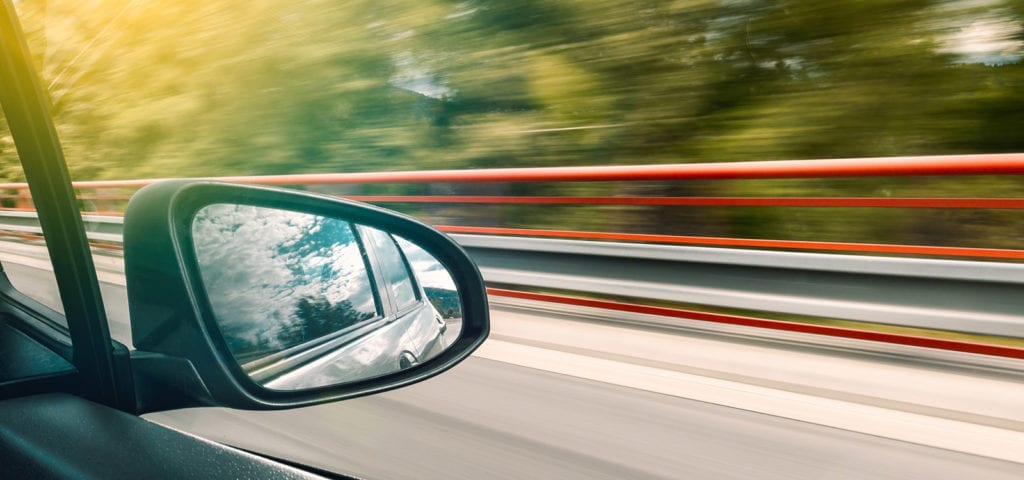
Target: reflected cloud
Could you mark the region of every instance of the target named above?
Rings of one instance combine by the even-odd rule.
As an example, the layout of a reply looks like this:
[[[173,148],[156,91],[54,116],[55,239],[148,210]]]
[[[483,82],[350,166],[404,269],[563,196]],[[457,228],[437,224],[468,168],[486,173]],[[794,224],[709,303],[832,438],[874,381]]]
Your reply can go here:
[[[219,325],[235,355],[257,355],[283,349],[307,339],[310,318],[343,308],[348,316],[357,321],[377,316],[378,312],[361,252],[351,225],[340,220],[280,210],[241,205],[217,204],[200,209],[193,223],[193,238],[202,278]]]
[[[399,236],[394,236],[418,278],[421,284],[425,288],[435,288],[455,291],[456,286],[454,281],[446,268],[431,255],[417,245]]]

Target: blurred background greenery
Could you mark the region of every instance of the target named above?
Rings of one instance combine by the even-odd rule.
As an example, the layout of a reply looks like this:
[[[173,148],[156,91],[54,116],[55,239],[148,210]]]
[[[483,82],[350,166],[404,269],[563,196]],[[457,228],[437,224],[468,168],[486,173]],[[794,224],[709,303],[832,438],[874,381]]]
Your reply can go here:
[[[74,180],[529,166],[610,165],[919,155],[1024,151],[1024,3],[1017,0],[869,0],[847,1],[723,0],[464,0],[222,0],[24,0],[15,2],[46,85]],[[1014,211],[616,207],[406,207],[435,222],[750,237],[1024,248],[1021,215]],[[351,187],[331,193],[435,193],[641,195],[723,195],[1024,196],[1021,179],[981,177],[970,179],[792,180],[621,184]],[[0,139],[0,175],[11,181],[22,180],[9,135]]]

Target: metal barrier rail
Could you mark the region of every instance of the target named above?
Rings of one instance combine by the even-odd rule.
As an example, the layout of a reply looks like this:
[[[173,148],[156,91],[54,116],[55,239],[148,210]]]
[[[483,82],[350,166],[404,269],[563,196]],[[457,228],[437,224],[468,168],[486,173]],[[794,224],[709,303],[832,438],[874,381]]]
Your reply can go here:
[[[453,237],[472,255],[488,283],[524,286],[744,309],[863,321],[875,323],[1013,337],[1024,336],[1024,270],[1024,265],[952,260],[869,257],[823,254],[545,239],[515,238],[458,234]]]
[[[554,230],[495,228],[491,227],[438,226],[437,228],[448,233],[488,234],[493,235],[564,238],[613,241],[742,247],[874,253],[937,256],[985,258],[1024,260],[1024,250],[954,247],[830,242],[801,241],[695,236],[685,236]]]
[[[655,206],[727,206],[766,207],[801,207],[810,208],[833,207],[889,208],[993,209],[1024,209],[1024,199],[1010,198],[940,198],[844,197],[654,197],[617,196],[607,197],[583,196],[491,196],[457,195],[402,196],[396,195],[345,195],[348,199],[370,203],[404,203],[522,205],[632,205]]]
[[[605,311],[621,312],[654,316],[649,320],[630,319],[629,323],[661,327],[666,326],[674,327],[679,326],[674,320],[681,320],[683,325],[694,321],[789,332],[817,335],[933,349],[1015,359],[1024,359],[1024,348],[930,336],[923,336],[816,324],[775,320],[694,310],[689,310],[573,296],[528,292],[490,287],[486,290],[493,296],[535,301],[553,305],[564,305],[593,308]]]
[[[116,244],[122,244],[123,219],[117,216],[83,215],[83,221],[86,227],[86,234],[88,239],[93,242]],[[0,211],[0,231],[42,236],[42,231],[35,211]]]
[[[1024,264],[858,256],[663,245],[453,234],[453,238],[471,254],[489,284],[559,290],[842,319],[918,328],[1020,338],[1024,332]],[[868,333],[830,327],[796,327],[794,323],[744,318],[739,324],[962,351],[1024,359],[1024,349],[900,335]],[[121,217],[89,218],[86,223],[94,227],[88,236],[107,242],[120,242]],[[17,232],[38,232],[30,225],[34,215],[21,212],[0,212],[0,229]],[[686,317],[735,324],[740,317],[683,311]],[[631,311],[658,309],[654,314],[666,314],[656,307],[635,306]],[[508,295],[499,289],[495,294]]]
[[[393,172],[372,172],[325,174],[293,174],[289,175],[210,177],[222,181],[267,185],[303,185],[393,183],[576,182],[792,178],[821,178],[889,176],[943,176],[1024,174],[1024,154],[984,154],[980,155],[963,155],[772,161],[624,166],[514,168],[467,170],[436,170]],[[74,188],[139,188],[164,179],[73,181]],[[28,188],[26,183],[0,183],[0,189],[15,189]]]
[[[631,166],[519,168],[467,170],[451,170],[217,177],[216,180],[256,184],[302,186],[333,185],[442,183],[608,182],[802,178],[997,175],[1024,175],[1024,154],[972,155],[714,163]],[[346,198],[377,203],[438,204],[537,205],[629,205],[637,206],[859,208],[996,209],[1024,210],[1024,198],[944,198],[834,197],[699,197],[629,196],[531,196],[459,195],[346,195]],[[915,245],[875,244],[798,240],[666,235],[651,233],[584,232],[525,229],[504,231],[491,227],[451,226],[448,232],[468,232],[477,227],[482,233],[678,244],[847,252],[1024,260],[1024,252],[1005,249]],[[73,183],[88,212],[104,215],[117,215],[132,192],[159,179],[85,181]],[[9,206],[0,210],[31,211],[30,197],[25,183],[0,183],[0,198]]]
[[[1024,281],[1024,265],[937,259],[892,258],[738,249],[757,248],[1024,260],[1024,250],[936,246],[831,242],[465,226],[440,226],[468,249],[489,282],[494,283],[822,317],[1019,338],[1024,337],[1024,295],[1018,295]],[[598,167],[532,168],[227,177],[214,180],[270,185],[352,185],[356,184],[675,181],[718,179],[753,179],[899,176],[1024,175],[1024,154],[947,156]],[[1024,209],[1024,198],[766,197],[560,196],[435,195],[344,195],[352,199],[377,203],[532,205],[612,205],[786,207],[977,209]],[[0,183],[0,197],[23,202],[14,207],[0,210],[0,226],[9,233],[40,234],[24,183]],[[123,203],[131,192],[158,179],[74,182],[80,200],[97,205]],[[106,215],[85,215],[88,235],[93,242],[119,243],[121,222],[116,206]],[[953,348],[928,341],[920,345],[1023,358],[1024,349]]]

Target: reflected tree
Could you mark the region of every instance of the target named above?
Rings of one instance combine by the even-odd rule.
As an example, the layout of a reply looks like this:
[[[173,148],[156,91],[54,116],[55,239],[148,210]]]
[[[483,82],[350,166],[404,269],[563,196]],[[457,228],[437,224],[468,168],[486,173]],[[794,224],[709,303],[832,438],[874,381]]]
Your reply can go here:
[[[423,287],[428,299],[435,309],[441,314],[443,318],[461,318],[461,300],[457,291],[453,290],[428,287]]]
[[[353,306],[352,302],[346,299],[335,303],[331,302],[325,297],[306,296],[299,299],[295,307],[294,316],[295,321],[281,331],[281,340],[284,345],[293,346],[342,330],[374,317],[372,313],[360,311]]]

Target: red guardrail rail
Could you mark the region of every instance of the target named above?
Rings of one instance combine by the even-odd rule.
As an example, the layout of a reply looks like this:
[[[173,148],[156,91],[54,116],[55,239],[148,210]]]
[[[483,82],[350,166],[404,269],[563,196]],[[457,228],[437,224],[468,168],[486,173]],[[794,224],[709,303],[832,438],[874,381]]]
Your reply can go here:
[[[650,243],[679,244],[778,249],[813,250],[839,252],[876,253],[912,255],[1024,260],[1024,250],[904,245],[837,242],[825,242],[691,236],[617,233],[558,230],[522,229],[487,227],[437,226],[440,230],[449,233],[530,236],[537,237],[620,241]]]
[[[521,168],[216,177],[211,180],[267,185],[294,186],[386,184],[497,184],[543,182],[612,182],[781,179],[940,176],[1024,175],[1024,154],[938,156],[626,166]],[[373,203],[421,205],[606,205],[676,207],[878,208],[925,209],[983,209],[1024,210],[1024,198],[892,197],[677,196],[656,196],[442,195],[375,195],[341,194],[346,198]],[[979,258],[1024,261],[1024,250],[966,247],[695,236],[460,225],[439,226],[446,232],[711,246]],[[668,308],[490,288],[490,294],[626,311],[817,334],[1024,359],[1021,348],[913,335],[896,334]],[[100,214],[120,215],[124,204],[135,190],[161,179],[74,181],[80,200]],[[28,189],[25,183],[0,183],[0,201],[6,210],[33,210]]]
[[[955,339],[941,338],[829,326],[795,322],[663,307],[613,301],[494,288],[487,288],[489,295],[570,305],[680,319],[760,328],[894,344],[1017,359],[1024,359],[1024,348]]]
[[[466,170],[446,170],[214,177],[214,180],[266,185],[311,186],[320,185],[516,183],[677,181],[700,180],[775,179],[938,176],[1024,175],[1024,154],[987,154],[983,155],[965,155],[742,162],[628,166],[513,168]],[[352,194],[345,198],[374,203],[423,204],[536,205],[594,205],[722,207],[880,208],[935,209],[1024,209],[1024,198],[974,198],[935,197],[919,198],[864,197],[840,197],[586,196],[410,195],[370,195]],[[442,226],[447,232],[516,235],[638,242],[851,252],[1023,260],[1024,251],[1007,249],[746,238],[516,228],[461,226]],[[74,181],[80,200],[94,206],[89,213],[118,214],[133,191],[161,179]],[[26,183],[0,183],[0,199],[12,210],[31,210],[31,205]]]
[[[268,185],[293,185],[389,183],[585,182],[620,181],[739,179],[864,177],[891,176],[928,176],[1024,174],[1024,154],[985,154],[981,155],[965,155],[769,161],[622,166],[511,168],[464,170],[440,170],[319,174],[300,174],[265,176],[244,176],[212,177],[222,181]],[[74,182],[75,188],[104,188],[141,187],[163,179],[135,179],[131,180],[107,180]],[[16,189],[26,187],[21,183],[0,183],[0,189]]]

